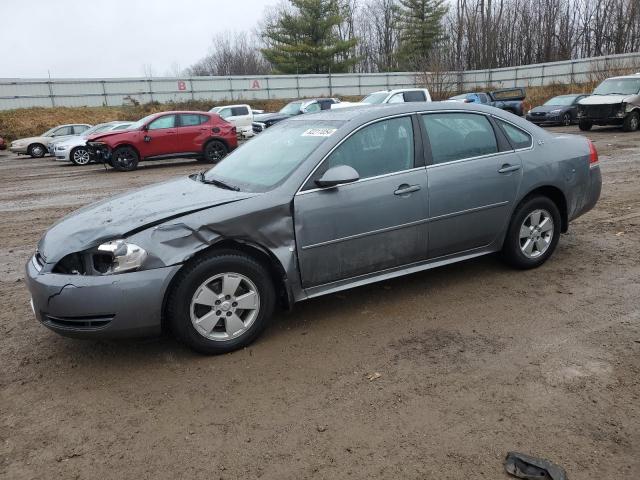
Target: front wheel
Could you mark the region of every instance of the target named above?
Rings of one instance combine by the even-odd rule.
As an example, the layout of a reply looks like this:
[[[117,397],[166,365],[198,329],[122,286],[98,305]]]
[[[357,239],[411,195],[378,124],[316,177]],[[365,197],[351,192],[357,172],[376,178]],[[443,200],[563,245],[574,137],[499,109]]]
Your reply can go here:
[[[43,144],[35,144],[28,147],[28,154],[33,158],[41,158],[45,156],[47,150],[46,149]]]
[[[137,169],[139,158],[138,154],[132,147],[126,146],[115,148],[109,161],[113,168],[119,171],[131,171]]]
[[[562,124],[565,126],[570,126],[572,122],[570,113],[565,113],[562,118]]]
[[[90,157],[89,153],[87,149],[83,147],[77,147],[70,152],[70,159],[73,164],[78,166],[82,166],[87,165],[90,161]]]
[[[625,119],[623,125],[623,131],[630,132],[638,130],[640,121],[640,114],[636,111],[632,111],[634,112],[629,113]]]
[[[512,218],[504,243],[502,253],[506,261],[516,268],[525,269],[535,268],[543,264],[552,254],[558,244],[561,227],[561,217],[557,206],[550,198],[542,196],[534,196],[522,202],[517,208]]]
[[[582,131],[588,131],[592,129],[593,124],[591,121],[587,120],[580,120],[579,123],[579,129]]]
[[[211,140],[205,147],[203,154],[204,155],[203,160],[209,163],[217,163],[224,158],[228,154],[228,150],[225,144],[220,141],[216,140]]]
[[[208,254],[194,260],[180,271],[167,300],[167,318],[176,336],[195,351],[205,354],[219,354],[233,351],[245,347],[255,340],[268,324],[274,310],[276,295],[272,280],[267,270],[252,258],[235,252],[227,251]]]

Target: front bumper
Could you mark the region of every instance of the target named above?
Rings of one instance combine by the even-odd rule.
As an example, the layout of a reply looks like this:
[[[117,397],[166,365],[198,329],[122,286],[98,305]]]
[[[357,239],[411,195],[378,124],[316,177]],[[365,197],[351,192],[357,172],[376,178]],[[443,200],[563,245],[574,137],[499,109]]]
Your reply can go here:
[[[69,149],[61,151],[62,150],[56,150],[52,153],[57,161],[70,161],[70,149]]]
[[[22,146],[18,147],[10,146],[9,149],[10,152],[17,154],[27,154],[27,146]]]
[[[529,121],[537,125],[552,124],[557,124],[562,123],[562,119],[560,114],[556,114],[552,115],[546,114],[544,116],[540,115],[532,115],[528,114],[524,117]]]
[[[57,333],[65,336],[83,338],[117,338],[146,336],[159,334],[161,330],[162,307],[166,291],[171,280],[181,266],[175,266],[108,276],[63,275],[40,271],[37,263],[32,257],[26,265],[26,283],[31,294],[33,307],[36,317],[43,325]]]
[[[111,156],[111,148],[105,144],[88,142],[87,145],[87,149],[89,153],[90,161],[95,162],[105,163],[109,163]]]

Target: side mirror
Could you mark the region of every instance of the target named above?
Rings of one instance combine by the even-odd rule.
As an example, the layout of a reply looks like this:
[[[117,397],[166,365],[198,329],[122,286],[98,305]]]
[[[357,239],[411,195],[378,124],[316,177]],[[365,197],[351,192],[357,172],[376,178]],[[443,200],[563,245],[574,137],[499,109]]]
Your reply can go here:
[[[339,165],[329,169],[323,174],[321,178],[315,181],[316,185],[322,188],[333,187],[343,184],[352,183],[360,179],[358,172],[352,167],[345,165]]]

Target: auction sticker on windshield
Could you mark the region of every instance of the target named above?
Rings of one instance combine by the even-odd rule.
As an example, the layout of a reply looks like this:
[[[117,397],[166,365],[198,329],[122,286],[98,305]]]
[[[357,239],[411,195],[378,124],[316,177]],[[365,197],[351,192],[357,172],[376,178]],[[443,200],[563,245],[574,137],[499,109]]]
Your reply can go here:
[[[326,137],[328,137],[332,135],[338,129],[334,128],[310,128],[303,133],[302,136]]]

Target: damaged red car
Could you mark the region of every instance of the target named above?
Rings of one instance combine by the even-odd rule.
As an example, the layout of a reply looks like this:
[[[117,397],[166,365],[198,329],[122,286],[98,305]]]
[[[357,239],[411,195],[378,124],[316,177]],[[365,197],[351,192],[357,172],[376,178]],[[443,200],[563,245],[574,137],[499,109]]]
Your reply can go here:
[[[137,169],[139,161],[178,158],[193,158],[209,163],[216,163],[237,147],[236,128],[216,114],[206,112],[174,111],[153,114],[143,118],[130,126],[128,130],[97,134],[88,138],[87,145],[92,160],[103,162],[120,171],[130,171]]]

